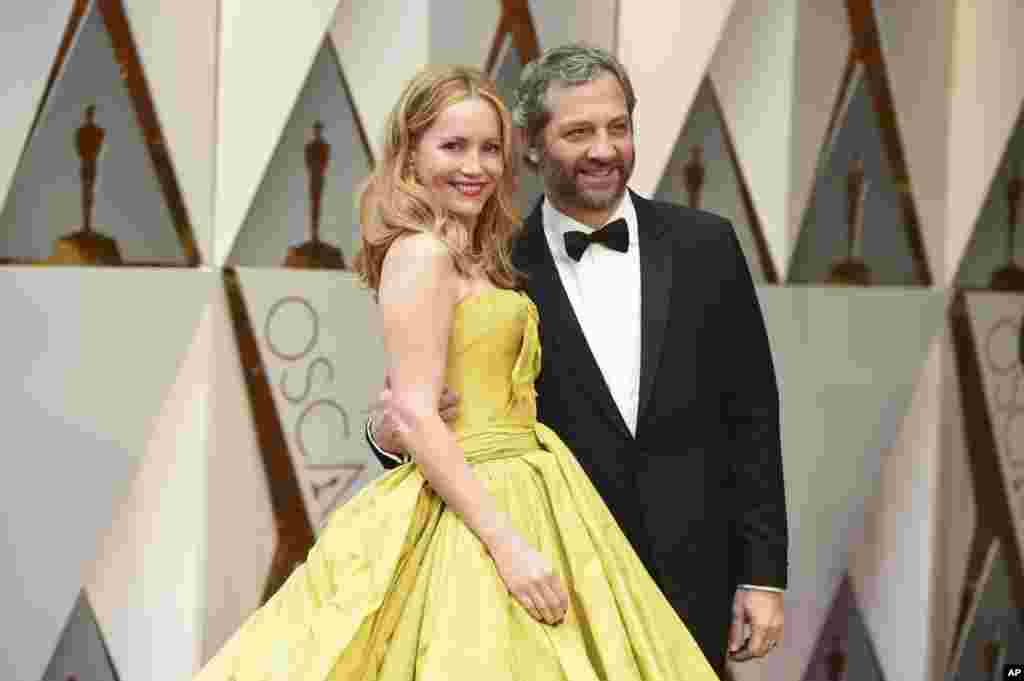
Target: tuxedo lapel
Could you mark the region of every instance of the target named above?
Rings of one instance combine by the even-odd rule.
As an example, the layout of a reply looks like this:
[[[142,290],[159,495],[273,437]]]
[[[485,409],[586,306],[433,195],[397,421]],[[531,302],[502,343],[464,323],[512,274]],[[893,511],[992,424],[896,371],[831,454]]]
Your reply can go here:
[[[664,238],[670,226],[660,220],[651,202],[631,192],[637,218],[640,246],[641,292],[641,362],[638,409],[638,429],[652,393],[654,380],[663,348],[670,307],[672,282],[673,250],[670,240]]]
[[[518,268],[528,275],[527,289],[540,312],[540,332],[545,351],[543,363],[556,362],[566,365],[566,373],[574,378],[581,389],[595,401],[606,418],[628,437],[632,437],[607,385],[566,292],[549,246],[542,223],[542,212],[539,201],[524,225],[524,233],[517,244],[515,262]]]

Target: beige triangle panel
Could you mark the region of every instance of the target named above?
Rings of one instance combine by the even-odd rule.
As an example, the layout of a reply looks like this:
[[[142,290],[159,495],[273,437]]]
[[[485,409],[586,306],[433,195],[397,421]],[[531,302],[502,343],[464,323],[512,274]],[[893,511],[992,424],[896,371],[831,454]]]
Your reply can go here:
[[[724,121],[732,139],[738,164],[747,183],[753,208],[771,259],[770,272],[786,272],[788,250],[787,246],[788,202],[790,176],[785,170],[790,166],[791,136],[802,132],[791,130],[794,86],[794,56],[796,41],[798,0],[772,3],[770,9],[755,0],[737,0],[710,65],[709,74],[720,102]]]
[[[261,604],[279,540],[270,488],[261,450],[261,439],[248,386],[249,377],[259,378],[259,363],[241,352],[229,300],[238,297],[219,282],[209,313],[211,341],[209,392],[209,425],[207,443],[206,529],[203,628],[200,666],[210,659],[251,612]]]
[[[954,334],[946,333],[944,337],[941,431],[939,444],[941,448],[936,501],[936,526],[943,529],[936,534],[935,557],[935,597],[932,609],[934,622],[933,668],[938,669],[947,664],[956,642],[956,626],[961,596],[966,583],[968,557],[977,521],[976,505],[977,501],[971,474],[961,383],[958,374]]]
[[[371,456],[361,433],[371,401],[383,385],[385,368],[382,339],[372,298],[352,277],[326,272],[285,272],[257,269],[239,270],[241,287],[264,369],[265,389],[270,393],[310,525],[316,529],[335,506],[334,495],[327,494],[325,471],[333,471],[348,478],[368,467],[379,473],[380,465]]]
[[[787,657],[792,657],[784,677],[797,678],[808,661],[828,609],[822,594],[831,594],[848,567],[849,550],[856,542],[868,500],[877,488],[884,455],[896,441],[932,340],[941,328],[946,299],[944,293],[918,290],[868,292],[831,288],[759,288],[785,409],[782,423],[791,537],[795,537],[790,554],[790,584],[787,590]],[[892,329],[892,334],[878,334],[877,328]]]
[[[372,3],[343,2],[339,7],[330,31],[351,92],[356,111],[363,125],[373,158],[378,158],[386,119],[406,82],[430,61],[430,41],[429,0],[378,0]]]
[[[618,39],[618,55],[629,72],[638,98],[635,125],[638,150],[637,161],[631,185],[636,191],[648,196],[653,194],[662,175],[693,99],[702,80],[734,4],[734,0],[710,0],[699,4],[663,3],[655,13],[644,3],[622,3],[619,8]]]
[[[199,325],[156,420],[145,449],[145,455],[126,493],[117,499],[118,512],[111,525],[100,532],[97,557],[84,572],[84,583],[120,677],[171,681],[190,677],[199,662],[206,594],[207,505],[206,500],[208,458],[207,439],[210,428],[219,426],[210,419],[211,394],[208,388],[213,362],[213,334],[221,330],[215,326],[218,288],[212,288]],[[248,527],[235,528],[249,537]]]
[[[0,510],[7,519],[7,541],[18,549],[0,568],[0,599],[5,605],[6,616],[20,624],[8,642],[2,674],[5,678],[39,678],[81,585],[82,569],[96,558],[98,533],[110,527],[120,499],[145,455],[157,419],[190,344],[215,275],[186,270],[133,270],[59,268],[13,268],[0,271],[0,309],[17,321],[20,333],[10,337],[0,358],[0,370],[22,389],[18,399],[9,401],[5,419],[7,440],[22,445],[10,455],[17,457],[16,475],[0,476]]]
[[[952,60],[951,115],[949,126],[946,262],[945,284],[953,277],[969,241],[977,218],[1024,101],[1024,79],[1011,75],[1020,73],[1019,28],[1024,25],[1024,5],[1016,0],[993,0],[985,3],[957,3],[955,13],[955,37]]]
[[[1024,360],[1020,337],[1024,332],[1024,303],[1019,295],[992,293],[967,293],[967,312],[976,353],[988,422],[997,460],[996,468],[1001,484],[993,484],[987,491],[988,496],[982,511],[997,524],[997,528],[1005,527],[1004,541],[1016,544],[1015,555],[1024,555]]]
[[[850,570],[854,588],[886,678],[926,681],[942,675],[931,666],[938,660],[931,653],[932,640],[933,574],[936,553],[937,473],[940,464],[939,431],[941,421],[942,337],[938,334],[931,342],[925,362],[894,441],[884,452],[880,474],[865,511],[863,535],[851,543]]]

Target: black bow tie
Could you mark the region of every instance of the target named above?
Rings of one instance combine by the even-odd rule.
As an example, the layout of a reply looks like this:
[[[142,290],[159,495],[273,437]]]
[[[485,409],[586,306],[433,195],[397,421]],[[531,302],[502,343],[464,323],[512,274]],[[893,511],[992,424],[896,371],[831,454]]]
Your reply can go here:
[[[622,217],[607,224],[601,228],[590,234],[580,231],[567,231],[564,236],[566,252],[574,260],[578,262],[587,248],[592,243],[601,243],[611,249],[624,253],[628,251],[629,239],[626,222]]]

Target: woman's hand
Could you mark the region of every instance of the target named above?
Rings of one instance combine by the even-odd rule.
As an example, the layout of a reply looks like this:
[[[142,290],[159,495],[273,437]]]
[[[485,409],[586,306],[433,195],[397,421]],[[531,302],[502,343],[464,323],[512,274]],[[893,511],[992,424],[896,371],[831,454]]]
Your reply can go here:
[[[511,530],[504,533],[489,549],[500,576],[513,597],[537,620],[552,625],[560,623],[564,619],[568,605],[568,598],[560,578],[553,570],[551,563],[516,532]]]

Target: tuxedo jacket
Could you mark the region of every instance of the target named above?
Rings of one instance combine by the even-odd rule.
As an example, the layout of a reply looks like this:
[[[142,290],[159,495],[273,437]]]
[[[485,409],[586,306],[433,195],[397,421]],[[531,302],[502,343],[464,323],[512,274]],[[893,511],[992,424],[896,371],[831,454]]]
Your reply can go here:
[[[641,365],[636,435],[631,434],[607,386],[566,293],[545,236],[539,202],[527,220],[513,250],[513,262],[526,277],[524,288],[539,310],[543,368],[537,381],[538,419],[553,429],[574,453],[654,579],[684,621],[714,667],[724,663],[733,594],[738,583],[785,588],[787,576],[787,527],[780,442],[778,391],[765,327],[749,270],[730,222],[713,214],[646,199],[632,193],[638,224],[641,276]],[[381,457],[387,468],[395,463]]]

